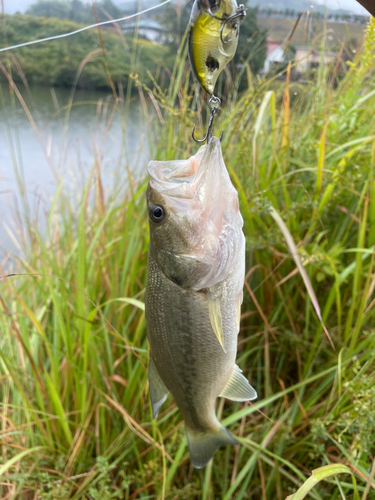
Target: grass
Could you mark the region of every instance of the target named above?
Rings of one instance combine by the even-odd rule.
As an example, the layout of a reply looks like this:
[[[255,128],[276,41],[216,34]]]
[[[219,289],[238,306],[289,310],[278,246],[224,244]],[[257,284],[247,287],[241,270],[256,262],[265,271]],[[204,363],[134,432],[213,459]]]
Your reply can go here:
[[[237,77],[214,127],[217,132],[224,128],[223,151],[234,184],[238,189],[247,245],[247,268],[237,362],[260,395],[254,405],[218,401],[218,415],[243,445],[220,450],[207,468],[198,472],[191,469],[180,413],[169,397],[156,422],[151,419],[146,370],[148,358],[143,299],[146,280],[148,232],[145,202],[146,179],[138,179],[121,164],[123,183],[104,192],[99,161],[95,164],[84,190],[71,195],[60,183],[47,215],[43,233],[34,221],[43,214],[28,215],[22,228],[19,221],[20,244],[27,248],[27,258],[18,260],[19,276],[2,279],[0,299],[0,497],[6,499],[199,499],[243,499],[282,500],[293,494],[293,500],[368,500],[374,497],[375,452],[374,371],[375,347],[374,310],[375,176],[374,56],[375,25],[372,21],[364,48],[341,81],[335,82],[335,68],[324,65],[302,85],[286,81],[275,86],[272,74],[265,79],[253,79],[245,64],[242,76],[248,83],[246,91],[236,94]],[[190,137],[194,111],[203,104],[198,92],[191,93],[184,52],[178,55],[168,93],[164,94],[155,82],[152,92],[155,108],[153,157],[160,159],[185,158],[197,150]],[[299,256],[320,304],[323,321],[336,348],[331,347],[286,241],[276,221],[280,216],[297,245]],[[126,124],[127,103],[119,101],[113,107]],[[142,100],[148,91],[135,81]]]

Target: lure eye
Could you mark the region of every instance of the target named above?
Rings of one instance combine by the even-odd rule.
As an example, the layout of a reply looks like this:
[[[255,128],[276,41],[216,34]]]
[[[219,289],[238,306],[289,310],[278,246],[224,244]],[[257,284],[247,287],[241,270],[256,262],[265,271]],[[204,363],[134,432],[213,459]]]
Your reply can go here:
[[[202,4],[203,8],[208,9],[206,10],[216,11],[218,10],[220,6],[221,0],[202,0]]]
[[[165,217],[165,213],[164,208],[158,205],[152,205],[149,210],[149,215],[152,221],[156,223],[159,223],[163,221]]]

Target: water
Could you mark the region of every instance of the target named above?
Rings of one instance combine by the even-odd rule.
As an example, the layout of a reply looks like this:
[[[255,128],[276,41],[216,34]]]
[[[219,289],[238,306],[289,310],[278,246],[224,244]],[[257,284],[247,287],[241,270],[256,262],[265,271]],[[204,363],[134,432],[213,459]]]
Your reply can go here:
[[[35,123],[34,127],[16,96],[13,104],[9,91],[2,85],[4,99],[0,107],[0,265],[6,261],[8,253],[20,250],[6,226],[17,226],[17,213],[23,210],[17,180],[17,175],[24,179],[31,213],[41,206],[47,211],[54,193],[60,181],[64,181],[64,188],[73,190],[82,189],[94,166],[96,159],[100,160],[104,185],[108,188],[119,183],[119,176],[123,172],[126,179],[128,168],[137,171],[138,175],[145,173],[149,152],[145,119],[136,100],[130,105],[128,113],[122,113],[122,121],[118,112],[114,111],[114,100],[110,93],[79,90],[75,92],[73,105],[67,122],[67,107],[71,90],[65,89],[33,88],[28,92],[25,88],[20,90]]]

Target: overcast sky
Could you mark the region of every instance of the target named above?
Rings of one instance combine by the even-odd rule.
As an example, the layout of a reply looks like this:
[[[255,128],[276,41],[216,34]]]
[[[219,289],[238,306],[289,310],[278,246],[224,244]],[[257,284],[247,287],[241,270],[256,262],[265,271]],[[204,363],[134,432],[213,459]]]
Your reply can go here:
[[[322,4],[327,3],[328,8],[340,8],[353,11],[359,14],[366,14],[366,10],[358,4],[357,0],[316,0],[317,2]],[[6,13],[13,13],[17,11],[23,11],[29,6],[35,2],[35,0],[4,0],[4,7]],[[115,4],[123,3],[127,0],[113,0]]]

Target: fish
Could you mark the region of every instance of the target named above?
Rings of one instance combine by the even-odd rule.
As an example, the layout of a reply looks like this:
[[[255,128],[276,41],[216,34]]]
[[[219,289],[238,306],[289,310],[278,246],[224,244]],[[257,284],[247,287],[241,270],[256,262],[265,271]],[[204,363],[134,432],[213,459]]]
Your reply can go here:
[[[149,390],[154,420],[167,397],[171,393],[183,417],[191,462],[195,468],[203,468],[221,445],[239,444],[233,435],[220,424],[215,413],[215,403],[218,396],[235,401],[254,400],[258,395],[235,363],[236,357],[245,270],[245,238],[242,230],[243,221],[239,208],[238,194],[232,184],[223,159],[220,139],[214,137],[188,160],[166,161],[151,161],[148,166],[149,181],[146,195],[150,238],[145,306],[148,342],[150,347],[148,372]]]
[[[189,41],[189,55],[193,72],[200,85],[209,95],[213,95],[217,79],[225,67],[233,58],[237,49],[240,23],[244,19],[246,12],[243,5],[238,6],[236,0],[195,0],[190,18],[188,39]]]

